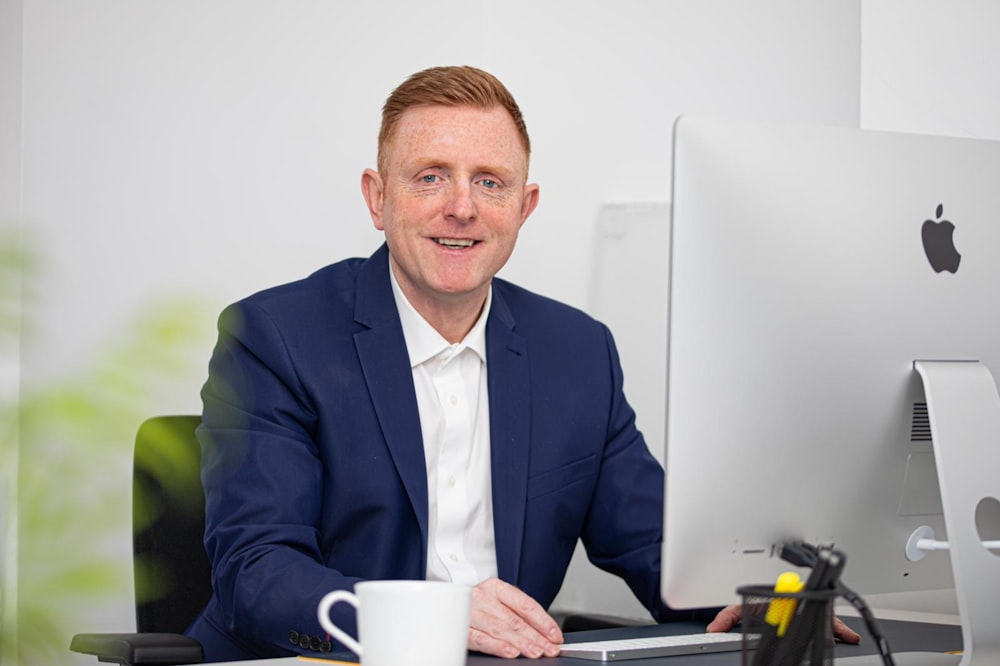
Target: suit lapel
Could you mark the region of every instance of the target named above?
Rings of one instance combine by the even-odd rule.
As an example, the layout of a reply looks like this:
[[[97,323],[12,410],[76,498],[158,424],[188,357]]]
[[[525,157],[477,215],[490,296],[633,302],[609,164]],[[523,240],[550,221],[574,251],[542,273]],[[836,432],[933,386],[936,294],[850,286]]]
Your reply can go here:
[[[421,428],[408,355],[388,276],[388,253],[384,244],[359,271],[355,320],[367,328],[355,335],[355,344],[384,438],[414,510],[422,535],[421,571],[426,570],[428,523],[428,491]],[[491,472],[496,550],[499,578],[514,584],[518,581],[525,519],[530,433],[530,409],[531,401],[526,340],[514,331],[514,318],[499,290],[494,287],[493,302],[487,325],[488,386],[490,406]]]
[[[389,279],[387,248],[383,245],[364,265],[358,275],[355,320],[368,328],[355,334],[355,344],[381,429],[397,471],[407,492],[419,525],[423,541],[420,570],[426,570],[426,560],[428,525],[428,496],[426,470],[420,422],[409,358]]]
[[[526,340],[514,331],[514,318],[494,281],[493,301],[487,327],[488,387],[489,391],[494,527],[499,578],[514,584],[518,581],[525,519],[530,433],[530,409],[531,401]]]

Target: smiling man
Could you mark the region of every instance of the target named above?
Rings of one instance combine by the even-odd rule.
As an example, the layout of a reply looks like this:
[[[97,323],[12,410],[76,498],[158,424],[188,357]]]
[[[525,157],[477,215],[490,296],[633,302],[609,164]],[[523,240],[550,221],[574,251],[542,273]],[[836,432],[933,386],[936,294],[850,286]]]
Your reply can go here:
[[[658,595],[663,474],[635,426],[634,415],[624,396],[618,354],[607,328],[581,312],[494,277],[511,255],[520,229],[538,204],[539,187],[528,182],[530,143],[520,110],[507,89],[491,75],[472,67],[443,67],[416,73],[396,89],[384,104],[377,171],[365,170],[360,185],[375,227],[385,233],[385,244],[370,257],[331,264],[303,280],[257,293],[224,310],[203,396],[202,448],[206,509],[206,547],[213,566],[214,596],[188,633],[200,640],[210,661],[336,651],[317,623],[315,611],[322,595],[366,579],[433,578],[474,586],[468,648],[505,657],[556,655],[563,636],[546,609],[558,591],[577,542],[582,539],[591,562],[622,577],[657,620],[675,617]],[[338,626],[353,627],[353,611],[340,604],[331,617]]]
[[[365,170],[361,186],[376,228],[385,232],[393,273],[404,295],[417,312],[448,341],[457,344],[469,331],[482,310],[494,275],[503,267],[513,251],[520,228],[538,203],[539,186],[527,184],[528,155],[527,138],[522,138],[510,112],[503,107],[437,106],[423,104],[406,109],[386,138],[379,171]]]

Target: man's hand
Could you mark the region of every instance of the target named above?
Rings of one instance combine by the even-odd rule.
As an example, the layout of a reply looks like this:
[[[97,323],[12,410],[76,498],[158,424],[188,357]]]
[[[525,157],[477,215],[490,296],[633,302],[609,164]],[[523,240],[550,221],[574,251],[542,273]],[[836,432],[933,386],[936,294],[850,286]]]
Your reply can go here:
[[[706,632],[726,632],[732,629],[741,619],[741,606],[733,605],[722,609],[707,627]],[[833,620],[833,632],[836,639],[849,644],[857,644],[861,642],[861,636],[849,627],[839,618],[835,616]]]
[[[558,625],[534,599],[515,587],[496,578],[491,578],[473,587],[468,642],[468,649],[506,658],[522,656],[533,658],[558,656],[563,637]]]
[[[734,628],[741,620],[742,614],[742,607],[739,605],[732,605],[726,607],[721,610],[707,627],[706,631],[710,633],[718,632],[720,633],[727,632]]]

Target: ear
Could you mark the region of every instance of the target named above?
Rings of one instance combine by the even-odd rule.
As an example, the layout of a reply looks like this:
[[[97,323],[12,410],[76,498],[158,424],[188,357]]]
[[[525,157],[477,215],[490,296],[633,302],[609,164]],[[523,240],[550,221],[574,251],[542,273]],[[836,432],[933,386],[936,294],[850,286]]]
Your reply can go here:
[[[540,187],[536,184],[527,184],[524,189],[524,193],[521,206],[521,217],[520,224],[522,227],[524,223],[538,205],[540,192]]]
[[[382,216],[384,197],[383,192],[383,182],[379,173],[371,169],[365,169],[362,175],[361,184],[362,193],[370,213],[373,222],[376,229],[380,230],[384,230],[384,226]]]

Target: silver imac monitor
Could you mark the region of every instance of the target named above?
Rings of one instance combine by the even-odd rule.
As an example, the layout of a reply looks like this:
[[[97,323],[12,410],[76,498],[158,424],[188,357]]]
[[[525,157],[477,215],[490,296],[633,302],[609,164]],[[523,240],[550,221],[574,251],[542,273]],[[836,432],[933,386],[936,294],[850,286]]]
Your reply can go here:
[[[770,583],[791,566],[776,555],[781,543],[797,540],[838,547],[848,558],[842,579],[861,595],[955,587],[967,650],[1000,659],[1000,527],[1000,405],[995,380],[1000,374],[1000,142],[801,125],[748,124],[682,116],[674,130],[669,306],[662,597],[678,608],[736,603],[738,585]]]

